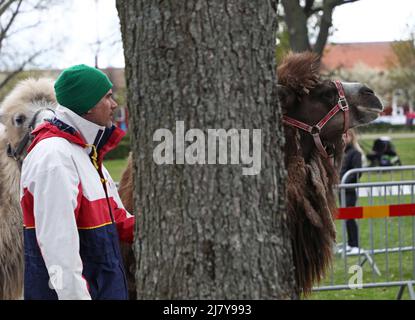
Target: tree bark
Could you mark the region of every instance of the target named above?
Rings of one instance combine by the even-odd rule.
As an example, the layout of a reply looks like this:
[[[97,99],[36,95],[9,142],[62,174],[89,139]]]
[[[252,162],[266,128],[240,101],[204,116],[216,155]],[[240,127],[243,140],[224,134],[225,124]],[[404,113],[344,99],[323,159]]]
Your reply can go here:
[[[128,90],[128,106],[131,118],[130,127],[135,175],[135,205],[137,217],[135,239],[137,294],[139,299],[286,299],[295,298],[292,256],[285,206],[285,171],[282,152],[283,138],[281,122],[281,112],[276,99],[276,68],[275,64],[276,0],[256,1],[247,0],[185,1],[117,0],[117,7],[120,17],[126,64],[126,78]],[[153,151],[159,143],[152,140],[156,129],[165,128],[175,133],[176,121],[184,121],[185,129],[197,128],[206,133],[208,129],[257,129],[262,129],[261,170],[258,175],[242,175],[242,165],[232,164],[187,164],[157,165],[153,159]]]

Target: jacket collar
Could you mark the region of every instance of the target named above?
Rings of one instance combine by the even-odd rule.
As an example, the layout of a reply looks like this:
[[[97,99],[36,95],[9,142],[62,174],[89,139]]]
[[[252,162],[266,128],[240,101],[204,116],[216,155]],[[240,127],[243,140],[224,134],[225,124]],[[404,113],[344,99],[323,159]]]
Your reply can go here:
[[[35,137],[28,148],[27,153],[41,140],[52,137],[62,137],[73,143],[80,145],[82,148],[86,148],[87,153],[91,153],[93,150],[91,144],[95,146],[95,152],[98,151],[97,163],[101,164],[106,153],[114,149],[125,135],[124,131],[114,125],[110,128],[106,128],[95,124],[81,117],[64,107],[58,106],[56,110],[56,115],[55,119],[46,122],[35,129],[31,134]],[[56,120],[56,119],[61,123],[57,125]]]
[[[105,130],[105,127],[96,124],[83,118],[69,109],[60,105],[56,109],[56,118],[57,118],[66,124],[72,127],[79,132],[84,141],[88,144],[93,144],[97,146],[99,142],[102,137]]]

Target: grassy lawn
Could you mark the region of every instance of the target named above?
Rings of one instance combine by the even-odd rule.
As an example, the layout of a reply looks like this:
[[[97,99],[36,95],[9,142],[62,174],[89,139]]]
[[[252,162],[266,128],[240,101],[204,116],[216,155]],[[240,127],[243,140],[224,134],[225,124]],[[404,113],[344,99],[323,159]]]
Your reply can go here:
[[[361,247],[367,250],[411,246],[415,245],[415,239],[413,238],[412,229],[415,224],[415,219],[412,217],[401,217],[390,219],[361,219],[357,220],[359,226],[360,236],[359,240]],[[388,281],[394,281],[415,279],[413,268],[415,261],[415,253],[411,251],[397,251],[399,252],[380,253],[372,256],[381,274],[377,274],[367,261],[363,264],[362,271],[362,276],[363,283],[376,283]],[[349,300],[354,299],[395,299],[400,287],[382,287],[382,288],[342,290],[330,291],[316,291],[307,299],[345,299]],[[354,273],[349,269],[354,265],[361,265],[365,258],[364,254],[360,256],[356,255],[343,258],[340,254],[336,254],[333,267],[331,272],[321,284],[323,286],[333,284],[337,285],[348,284],[350,278]],[[338,232],[338,243],[342,243],[346,233],[342,221],[336,221],[336,225]],[[402,299],[408,299],[409,296],[406,288]],[[370,237],[370,230],[372,230],[373,237]],[[383,237],[386,233],[389,237]]]
[[[415,165],[415,138],[395,138],[391,140],[395,147],[397,152],[401,159],[403,165]],[[361,139],[359,142],[366,154],[371,150],[373,143],[373,139]],[[383,135],[379,134],[379,137]]]
[[[123,159],[107,160],[105,160],[104,163],[105,166],[109,172],[111,176],[115,182],[119,182],[121,177],[122,172],[123,172],[126,167],[127,163],[127,158]]]

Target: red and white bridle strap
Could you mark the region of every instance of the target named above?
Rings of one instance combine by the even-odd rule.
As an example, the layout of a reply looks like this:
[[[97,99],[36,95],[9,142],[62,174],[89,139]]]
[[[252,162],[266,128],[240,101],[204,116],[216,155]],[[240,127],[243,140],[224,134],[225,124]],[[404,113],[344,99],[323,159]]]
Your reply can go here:
[[[336,86],[339,95],[339,99],[337,105],[343,112],[344,116],[344,133],[346,133],[349,128],[349,106],[345,96],[344,90],[341,82],[337,80],[333,81]]]
[[[298,128],[311,134],[316,146],[319,151],[325,158],[330,158],[326,151],[324,147],[320,137],[320,133],[322,129],[332,117],[338,113],[339,111],[343,111],[344,119],[344,133],[348,130],[349,126],[349,106],[346,99],[343,87],[340,81],[336,80],[337,81],[333,81],[337,89],[339,96],[338,102],[317,124],[313,126],[307,124],[287,116],[283,116],[283,123]]]

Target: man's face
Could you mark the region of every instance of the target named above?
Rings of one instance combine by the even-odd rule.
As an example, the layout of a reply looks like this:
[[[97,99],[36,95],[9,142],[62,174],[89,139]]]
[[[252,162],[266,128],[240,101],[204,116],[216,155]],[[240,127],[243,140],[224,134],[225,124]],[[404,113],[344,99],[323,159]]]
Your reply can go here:
[[[112,94],[112,89],[110,89],[102,99],[91,109],[83,117],[88,120],[92,122],[101,126],[110,127],[112,126],[112,123],[115,109],[118,105],[114,100]]]

